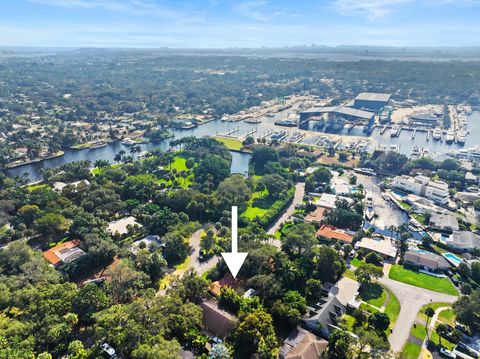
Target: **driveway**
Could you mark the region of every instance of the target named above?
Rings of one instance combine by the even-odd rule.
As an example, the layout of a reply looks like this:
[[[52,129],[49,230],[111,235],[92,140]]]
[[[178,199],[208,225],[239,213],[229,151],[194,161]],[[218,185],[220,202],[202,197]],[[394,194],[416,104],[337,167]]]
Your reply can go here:
[[[267,233],[271,235],[275,234],[277,230],[279,230],[282,224],[289,219],[292,214],[294,213],[296,205],[302,203],[305,192],[305,182],[300,182],[296,184],[294,197],[291,204],[285,211],[270,228]],[[281,242],[278,240],[273,240],[272,244],[279,248],[281,247]]]
[[[377,281],[390,289],[400,302],[401,308],[400,312],[392,333],[388,339],[394,352],[400,352],[407,340],[412,326],[418,313],[422,306],[431,302],[442,302],[453,303],[458,297],[432,291],[393,280],[388,278],[389,266],[391,265],[386,264],[384,269],[385,275]]]
[[[192,247],[193,251],[190,258],[189,268],[195,269],[199,275],[203,274],[212,268],[216,265],[218,261],[218,257],[215,256],[205,261],[200,261],[200,244],[201,234],[203,231],[203,229],[200,229],[193,234],[190,238],[189,242],[191,247]]]

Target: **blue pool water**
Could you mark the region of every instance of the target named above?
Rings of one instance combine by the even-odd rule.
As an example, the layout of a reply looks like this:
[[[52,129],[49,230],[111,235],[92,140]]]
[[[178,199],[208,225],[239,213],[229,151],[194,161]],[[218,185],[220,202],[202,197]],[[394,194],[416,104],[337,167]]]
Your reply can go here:
[[[454,254],[452,253],[444,253],[443,256],[450,262],[456,266],[459,266],[462,261],[461,259]]]

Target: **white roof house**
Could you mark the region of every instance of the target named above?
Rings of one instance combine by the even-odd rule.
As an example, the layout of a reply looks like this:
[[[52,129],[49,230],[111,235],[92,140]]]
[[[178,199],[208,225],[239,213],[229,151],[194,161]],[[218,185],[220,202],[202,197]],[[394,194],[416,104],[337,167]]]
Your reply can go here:
[[[384,239],[364,237],[354,245],[356,249],[361,248],[378,253],[384,257],[391,258],[395,258],[397,254],[398,249],[393,240],[389,238]]]
[[[137,226],[141,228],[143,226],[137,222],[135,217],[131,216],[129,216],[109,223],[107,229],[110,234],[114,234],[118,233],[119,235],[123,235],[128,233],[128,231],[127,226],[131,225],[132,226]]]

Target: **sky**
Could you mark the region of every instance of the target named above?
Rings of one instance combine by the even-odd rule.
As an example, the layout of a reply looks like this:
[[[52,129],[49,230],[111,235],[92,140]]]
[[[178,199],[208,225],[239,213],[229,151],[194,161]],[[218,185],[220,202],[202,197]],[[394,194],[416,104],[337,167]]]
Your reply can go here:
[[[480,46],[480,0],[246,0],[242,1],[220,0],[192,0],[188,1],[170,0],[0,0],[0,46],[96,47],[155,47],[187,48],[274,47],[304,45],[319,45],[336,46],[340,45],[425,46]]]

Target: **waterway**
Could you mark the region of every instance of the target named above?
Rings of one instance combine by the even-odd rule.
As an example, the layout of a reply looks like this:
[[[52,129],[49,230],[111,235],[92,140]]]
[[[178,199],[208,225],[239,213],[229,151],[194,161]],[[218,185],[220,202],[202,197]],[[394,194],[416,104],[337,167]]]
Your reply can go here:
[[[31,181],[37,181],[41,179],[41,169],[55,167],[68,162],[84,160],[88,160],[93,163],[98,159],[104,159],[113,163],[115,155],[122,149],[128,153],[129,147],[124,145],[120,142],[115,142],[101,148],[77,150],[66,150],[64,156],[5,170],[9,176],[18,176],[27,173]],[[237,129],[233,134],[243,140],[249,131],[256,130],[254,137],[259,137],[273,130],[284,130],[295,131],[295,128],[283,128],[273,124],[278,119],[286,119],[291,110],[287,110],[272,117],[262,118],[262,122],[258,124],[250,124],[243,122],[223,122],[219,120],[215,120],[190,130],[174,130],[175,138],[179,138],[187,136],[215,136]],[[412,131],[402,131],[399,137],[390,137],[390,130],[381,135],[380,128],[376,128],[370,136],[373,141],[366,149],[370,152],[380,145],[389,147],[392,143],[399,146],[400,152],[409,156],[415,146],[426,149],[431,153],[446,153],[463,147],[454,143],[448,144],[443,141],[435,141],[430,137],[430,141],[426,141],[427,132],[417,132],[415,139],[412,139]],[[468,118],[468,126],[469,134],[464,148],[473,147],[480,144],[480,112],[475,111]],[[248,169],[249,154],[245,154],[232,152],[232,162],[231,169],[232,173],[245,173]],[[161,142],[144,144],[141,145],[142,151],[147,151],[157,148],[168,150],[170,139]],[[337,134],[348,136],[366,136],[361,127],[349,131],[344,129]]]

